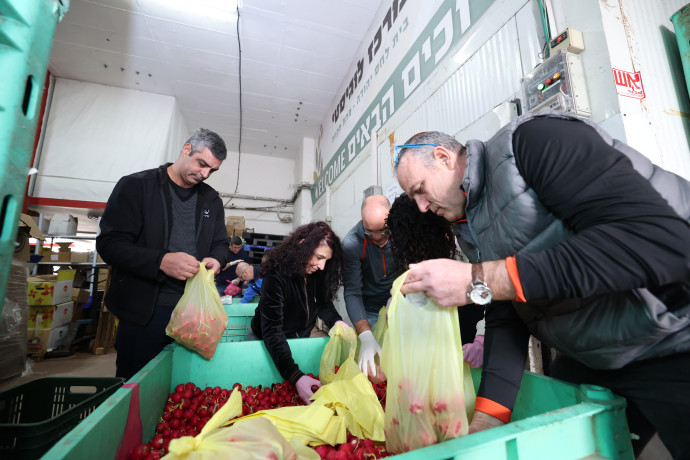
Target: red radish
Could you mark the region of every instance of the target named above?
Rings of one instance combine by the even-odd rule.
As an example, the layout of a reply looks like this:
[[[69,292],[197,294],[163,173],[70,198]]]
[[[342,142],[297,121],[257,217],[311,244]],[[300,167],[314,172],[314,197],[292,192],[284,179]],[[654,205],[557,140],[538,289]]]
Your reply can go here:
[[[346,451],[341,450],[337,451],[334,457],[335,460],[349,460],[350,458],[350,453],[347,451]]]
[[[160,449],[162,448],[164,443],[164,439],[162,435],[161,434],[157,434],[152,440],[151,442],[151,446],[155,449]]]
[[[150,451],[150,446],[147,444],[141,444],[135,448],[130,455],[130,459],[135,460],[144,460],[149,453]]]
[[[324,445],[321,445],[314,448],[314,450],[318,453],[322,460],[326,458],[329,451],[328,446]]]

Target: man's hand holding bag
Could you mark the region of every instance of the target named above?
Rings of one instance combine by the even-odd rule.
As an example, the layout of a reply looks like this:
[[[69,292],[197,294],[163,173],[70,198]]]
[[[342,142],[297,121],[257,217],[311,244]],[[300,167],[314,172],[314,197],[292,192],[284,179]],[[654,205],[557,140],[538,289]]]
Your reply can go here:
[[[197,352],[208,359],[212,358],[226,328],[228,318],[214,284],[214,272],[206,269],[205,263],[201,262],[198,273],[186,281],[184,293],[173,311],[169,323],[166,328],[166,334],[182,345]]]

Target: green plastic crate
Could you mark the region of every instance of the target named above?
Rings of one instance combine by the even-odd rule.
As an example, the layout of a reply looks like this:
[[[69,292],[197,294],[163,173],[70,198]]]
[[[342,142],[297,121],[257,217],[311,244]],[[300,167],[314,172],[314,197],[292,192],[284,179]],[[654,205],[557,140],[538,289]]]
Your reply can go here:
[[[0,393],[0,459],[34,459],[39,458],[66,434],[118,389],[124,383],[122,378],[108,378],[57,377],[37,379]]]
[[[40,110],[46,74],[55,27],[69,7],[69,0],[0,0],[0,67],[2,74],[0,78],[0,182],[1,186],[0,193],[0,314],[4,303],[10,263],[14,253],[17,228],[21,211]]]
[[[258,300],[247,303],[240,303],[240,298],[234,298],[232,305],[223,304],[228,317],[228,323],[225,331],[221,339],[221,343],[243,341],[247,340],[247,333],[256,310],[258,304]]]
[[[525,372],[513,415],[513,423],[397,456],[400,460],[419,459],[489,459],[493,460],[544,459],[634,459],[625,414],[625,401],[604,388],[584,385],[577,386],[546,377]],[[175,344],[168,347],[129,381],[139,383],[140,401],[145,402],[140,408],[145,440],[152,437],[168,395],[177,384],[192,381],[199,387],[218,386],[228,388],[235,382],[254,385],[268,385],[282,380],[262,341],[220,343],[212,361]],[[123,388],[119,390],[46,454],[45,459],[81,459],[88,458],[113,459],[123,433],[128,412],[131,390]],[[303,371],[317,373],[321,354],[329,338],[288,339],[294,358]],[[475,387],[479,384],[479,371],[473,372]]]

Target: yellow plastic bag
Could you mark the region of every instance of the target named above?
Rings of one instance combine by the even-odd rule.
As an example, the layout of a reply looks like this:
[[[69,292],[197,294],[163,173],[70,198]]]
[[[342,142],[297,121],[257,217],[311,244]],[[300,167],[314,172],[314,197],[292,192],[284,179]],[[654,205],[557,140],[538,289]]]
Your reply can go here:
[[[319,460],[318,454],[305,446],[298,440],[293,438],[289,442],[282,436],[271,422],[265,419],[247,420],[229,427],[220,427],[224,423],[242,413],[240,392],[235,388],[226,404],[213,416],[196,437],[185,437],[171,440],[169,448],[169,454],[162,458],[169,460],[210,460],[241,459],[263,460],[267,458],[282,459],[291,459]]]
[[[338,374],[340,379],[349,378],[361,372],[354,359],[357,345],[357,336],[355,330],[351,327],[344,327],[339,321],[330,329],[329,334],[330,338],[323,351],[320,363],[319,376],[320,381],[324,384],[328,384],[336,380],[336,375],[335,366],[340,367]]]
[[[422,293],[410,294],[406,297],[400,293],[400,288],[408,272],[397,278],[393,285],[393,298],[388,313],[388,329],[382,352],[382,367],[388,378],[385,420],[386,448],[390,453],[401,453],[466,435],[469,427],[468,418],[474,406],[474,393],[470,374],[464,369],[457,308],[440,308]]]
[[[372,334],[379,344],[383,344],[384,342],[386,333],[388,329],[388,321],[387,319],[388,307],[384,305],[379,311],[378,319],[373,329]]]
[[[335,445],[347,442],[347,431],[360,438],[370,438],[375,441],[384,441],[384,412],[370,382],[358,368],[354,376],[344,378],[347,373],[341,368],[333,382],[322,386],[313,396],[313,403],[308,406],[285,407],[257,412],[235,420],[229,420],[228,425],[256,418],[264,418],[271,421],[286,439],[298,438],[304,445],[319,445],[324,444]]]
[[[191,278],[187,279],[183,295],[173,311],[169,322],[166,328],[166,334],[179,343],[197,352],[208,359],[212,358],[227,326],[228,318],[221,301],[214,283],[214,272],[205,268],[205,263],[200,263],[199,272]]]

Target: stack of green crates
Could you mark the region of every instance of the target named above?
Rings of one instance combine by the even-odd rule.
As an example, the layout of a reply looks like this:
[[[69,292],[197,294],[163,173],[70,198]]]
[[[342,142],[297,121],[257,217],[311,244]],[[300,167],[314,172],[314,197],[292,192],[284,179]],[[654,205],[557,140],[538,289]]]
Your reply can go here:
[[[546,459],[633,459],[633,454],[625,414],[625,400],[600,387],[567,384],[550,378],[525,372],[511,422],[503,426],[396,456],[401,459],[489,459],[493,460]],[[229,388],[237,381],[245,385],[269,385],[283,380],[261,340],[219,344],[213,359],[208,360],[197,354],[175,344],[168,347],[130,380],[139,384],[140,409],[145,441],[151,440],[168,396],[179,383],[192,382],[199,387],[214,386]],[[122,437],[129,409],[131,390],[124,388],[119,390],[45,455],[44,459],[56,459],[113,458]],[[293,356],[303,372],[318,372],[321,355],[329,338],[288,339]],[[479,372],[473,372],[475,387],[479,385]]]
[[[9,270],[15,247],[15,239],[26,186],[31,157],[33,150],[50,53],[55,27],[69,7],[69,0],[0,0],[0,201],[0,314],[4,303]]]
[[[244,341],[247,339],[247,332],[258,305],[258,296],[253,301],[246,303],[240,303],[240,298],[233,298],[233,305],[224,304],[225,309],[228,316],[228,324],[220,343]]]

